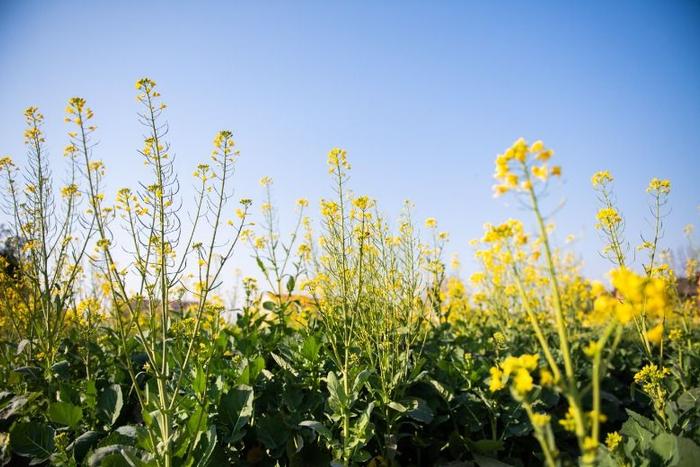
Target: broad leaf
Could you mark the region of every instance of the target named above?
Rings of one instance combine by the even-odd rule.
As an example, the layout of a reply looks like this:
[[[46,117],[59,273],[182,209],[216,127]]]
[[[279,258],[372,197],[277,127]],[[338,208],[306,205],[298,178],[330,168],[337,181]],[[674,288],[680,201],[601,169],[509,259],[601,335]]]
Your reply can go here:
[[[119,417],[123,406],[123,398],[121,386],[117,384],[113,384],[100,391],[98,399],[98,411],[107,422],[110,425],[114,425]]]
[[[10,432],[10,445],[13,451],[20,456],[38,459],[46,459],[54,452],[54,437],[55,433],[54,429],[45,424],[37,422],[21,422],[14,425]]]
[[[317,421],[311,420],[307,420],[299,423],[299,426],[306,427],[311,429],[319,435],[323,436],[327,441],[331,442],[333,441],[333,437],[332,433],[326,426],[321,423]]]
[[[74,429],[82,419],[83,413],[81,408],[67,402],[57,401],[59,402],[53,402],[49,405],[48,412],[48,417],[50,421],[63,425],[66,425]]]
[[[245,433],[242,430],[248,423],[253,413],[253,404],[254,394],[253,389],[249,386],[243,385],[239,385],[222,396],[219,405],[219,416],[220,422],[226,426],[230,433],[227,440],[228,443],[234,443],[243,437]]]

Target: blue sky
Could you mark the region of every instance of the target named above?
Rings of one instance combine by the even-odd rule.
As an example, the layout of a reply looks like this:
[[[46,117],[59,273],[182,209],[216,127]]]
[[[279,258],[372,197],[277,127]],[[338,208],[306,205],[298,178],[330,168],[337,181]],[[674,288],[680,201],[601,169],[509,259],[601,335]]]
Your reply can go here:
[[[131,185],[144,172],[136,150],[142,144],[133,82],[145,75],[157,81],[168,108],[172,144],[184,186],[197,162],[207,158],[215,131],[232,128],[242,154],[237,171],[237,196],[261,200],[260,176],[271,175],[284,227],[291,223],[294,199],[307,196],[314,203],[331,192],[325,164],[326,152],[336,145],[347,149],[353,168],[353,190],[375,197],[388,215],[397,215],[404,198],[413,200],[418,220],[433,215],[451,235],[450,251],[460,252],[467,271],[471,270],[469,239],[480,236],[483,224],[511,217],[530,218],[511,198],[493,199],[491,190],[494,157],[519,137],[544,140],[564,169],[563,183],[552,185],[548,204],[566,203],[555,215],[559,243],[569,232],[579,237],[573,247],[585,260],[587,274],[601,276],[609,267],[596,253],[601,244],[595,229],[596,198],[590,187],[590,174],[603,168],[613,171],[630,241],[636,245],[648,214],[644,189],[652,176],[672,179],[673,189],[664,245],[675,249],[684,245],[682,226],[698,221],[700,158],[697,141],[700,127],[700,3],[688,1],[648,2],[121,2],[31,1],[0,2],[0,152],[22,160],[23,108],[37,104],[46,116],[46,131],[52,156],[59,163],[67,129],[62,121],[66,99],[77,94],[86,98],[96,114],[100,144],[96,156],[106,161],[110,189]],[[253,266],[246,251],[235,262],[246,271]]]

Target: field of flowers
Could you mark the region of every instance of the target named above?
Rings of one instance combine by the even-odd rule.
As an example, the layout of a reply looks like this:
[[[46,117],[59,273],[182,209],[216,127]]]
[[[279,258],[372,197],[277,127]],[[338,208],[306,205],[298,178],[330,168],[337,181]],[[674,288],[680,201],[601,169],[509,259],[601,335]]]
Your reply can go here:
[[[310,202],[298,199],[295,230],[279,233],[269,177],[263,178],[262,221],[251,222],[252,199],[232,200],[234,167],[239,156],[231,131],[216,133],[210,159],[193,168],[197,196],[193,213],[181,214],[180,185],[192,183],[174,171],[162,99],[152,79],[141,79],[135,84],[145,136],[139,155],[152,176],[106,198],[106,164],[99,159],[93,113],[83,98],[71,98],[66,106],[68,183],[59,187],[51,173],[40,110],[31,106],[25,111],[27,162],[20,167],[9,157],[0,158],[3,198],[10,222],[4,230],[0,264],[0,465],[206,466],[240,465],[499,466],[511,465],[700,466],[699,251],[690,244],[686,264],[674,269],[660,243],[671,183],[654,178],[636,202],[648,203],[654,219],[640,246],[630,245],[614,192],[613,175],[604,170],[591,176],[600,204],[596,224],[611,271],[602,283],[585,278],[574,255],[555,246],[540,201],[552,178],[562,175],[553,152],[540,141],[517,140],[495,159],[496,196],[515,197],[528,208],[534,232],[517,219],[484,226],[483,237],[471,243],[481,269],[464,282],[444,253],[447,237],[433,217],[416,224],[408,203],[396,222],[386,219],[372,198],[355,195],[348,186],[350,166],[345,150],[332,148],[326,159],[335,198],[320,200],[320,219],[316,225],[304,214]],[[225,267],[254,251],[260,280],[244,277],[237,302],[228,304],[222,293],[234,285]]]

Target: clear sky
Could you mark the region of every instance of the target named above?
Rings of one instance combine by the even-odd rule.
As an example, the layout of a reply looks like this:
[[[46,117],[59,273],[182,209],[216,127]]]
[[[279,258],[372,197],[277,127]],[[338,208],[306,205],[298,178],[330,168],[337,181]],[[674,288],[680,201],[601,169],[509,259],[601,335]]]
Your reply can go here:
[[[600,169],[612,170],[631,242],[637,244],[648,214],[644,189],[652,176],[671,179],[673,189],[664,245],[675,249],[684,245],[682,226],[697,222],[700,199],[700,3],[696,1],[572,2],[176,2],[0,1],[0,153],[22,158],[23,108],[37,104],[46,116],[46,131],[52,157],[59,161],[66,141],[63,109],[69,96],[84,96],[96,114],[100,144],[95,156],[106,161],[110,189],[130,185],[144,172],[138,153],[142,132],[137,123],[134,81],[145,75],[156,80],[167,104],[172,144],[184,186],[197,162],[207,159],[216,130],[232,129],[242,154],[236,176],[238,197],[251,197],[260,204],[262,192],[256,181],[265,174],[274,178],[275,197],[283,212],[282,227],[290,223],[295,198],[308,196],[316,206],[319,198],[331,194],[325,163],[327,150],[336,145],[347,149],[353,166],[352,187],[377,199],[385,212],[396,216],[405,197],[415,202],[417,219],[434,216],[451,235],[450,250],[459,252],[470,270],[468,240],[481,235],[482,224],[516,216],[530,219],[512,200],[492,198],[493,158],[519,137],[544,140],[564,169],[563,183],[552,186],[550,204],[566,203],[555,217],[559,242],[570,232],[580,239],[571,247],[584,257],[588,274],[599,276],[609,267],[596,253],[601,243],[594,228],[596,203],[590,184],[590,174]],[[253,266],[243,251],[235,263],[245,269]]]

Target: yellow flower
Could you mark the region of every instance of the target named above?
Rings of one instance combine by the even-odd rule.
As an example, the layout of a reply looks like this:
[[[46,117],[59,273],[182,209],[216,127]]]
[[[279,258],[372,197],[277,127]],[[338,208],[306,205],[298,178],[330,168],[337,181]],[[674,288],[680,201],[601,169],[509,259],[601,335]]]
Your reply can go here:
[[[329,168],[329,173],[334,174],[340,169],[344,169],[349,170],[350,166],[347,159],[347,153],[345,150],[338,148],[334,148],[330,150],[327,157],[327,161]]]
[[[437,228],[437,221],[434,217],[430,217],[425,220],[425,227],[430,229],[434,229]]]
[[[538,428],[543,428],[551,421],[551,415],[537,412],[532,415],[531,421],[534,426]]]
[[[70,184],[61,188],[61,196],[64,198],[68,198],[73,196],[77,194],[79,194],[78,187],[76,184]]]
[[[673,341],[677,341],[681,339],[682,337],[682,331],[679,329],[672,329],[669,333],[669,340]]]
[[[575,409],[570,405],[564,418],[560,420],[559,419],[559,423],[566,431],[575,432],[576,428],[575,415]]]
[[[499,368],[494,366],[495,367],[490,368],[490,378],[489,389],[491,392],[495,392],[503,388],[504,386],[502,379],[503,379],[503,372]]]
[[[597,450],[599,443],[597,439],[590,437],[586,437],[583,444],[583,448],[586,453],[584,457],[591,460],[595,459],[595,450]]]
[[[545,162],[549,160],[552,156],[553,155],[553,151],[548,149],[539,153],[536,157],[539,161]]]
[[[592,358],[602,350],[600,343],[597,341],[591,341],[584,349],[584,353],[588,356]]]
[[[619,445],[622,441],[622,437],[619,433],[615,431],[616,432],[611,432],[607,434],[606,439],[606,444],[607,448],[611,451],[614,451]]]
[[[135,86],[137,90],[149,90],[155,87],[156,83],[152,80],[148,78],[143,78],[137,81]]]
[[[537,153],[542,151],[545,149],[544,146],[543,142],[540,140],[536,140],[538,141],[533,142],[530,148],[530,152]]]
[[[641,276],[626,268],[618,268],[610,273],[612,284],[620,293],[624,298],[626,303],[632,306],[634,313],[639,313],[643,310],[648,314],[663,316],[665,315],[668,299],[666,291],[666,284],[664,280],[660,278],[649,278]]]
[[[13,167],[14,165],[13,161],[10,156],[5,156],[1,158],[0,159],[0,170],[7,168]]]
[[[636,311],[634,307],[628,303],[622,303],[616,305],[615,310],[615,315],[617,319],[620,323],[624,325],[631,321],[636,314]]]
[[[296,205],[301,208],[303,208],[308,207],[309,203],[307,199],[305,198],[300,198],[296,201]]]
[[[634,376],[634,380],[636,383],[655,382],[659,382],[665,378],[671,371],[664,367],[659,367],[655,364],[647,364],[638,372]]]
[[[513,188],[517,187],[519,180],[518,176],[516,174],[510,173],[505,176],[505,185],[509,188]]]
[[[621,223],[622,219],[618,212],[614,208],[610,207],[600,208],[596,216],[599,224],[596,224],[596,228],[603,228],[609,230],[611,230]]]
[[[496,196],[500,196],[508,192],[510,188],[508,185],[500,184],[502,185],[494,185],[493,187],[494,195]]]
[[[371,201],[368,196],[362,196],[355,198],[352,202],[353,206],[363,211],[371,207]]]
[[[99,239],[96,243],[97,249],[107,250],[111,243],[110,240],[102,238],[103,239]]]
[[[232,132],[227,130],[222,130],[217,133],[214,139],[213,143],[216,148],[220,150],[223,150],[225,154],[228,154],[235,144],[235,143],[232,137]]]
[[[524,368],[519,368],[515,374],[514,381],[515,391],[521,395],[526,394],[533,389],[533,380],[529,372]]]
[[[534,176],[542,180],[546,180],[548,176],[548,171],[546,165],[541,165],[543,166],[532,166],[531,171],[533,176]]]
[[[523,354],[518,358],[518,362],[519,366],[529,371],[533,370],[537,367],[539,356],[534,354]]]
[[[646,190],[649,193],[663,195],[670,193],[671,188],[670,181],[666,179],[662,180],[655,177],[650,182]]]
[[[594,174],[591,179],[591,184],[592,182],[593,187],[599,187],[613,181],[613,177],[609,171],[605,170],[603,171],[599,171]]]
[[[554,378],[552,374],[549,370],[545,369],[541,369],[540,372],[540,385],[543,386],[549,386],[553,384],[554,382]]]
[[[267,243],[266,238],[261,236],[257,237],[256,237],[254,241],[254,247],[257,249],[261,249],[265,247]]]
[[[337,203],[333,201],[323,200],[321,202],[321,214],[325,217],[335,217],[339,211],[339,207]]]
[[[660,344],[663,338],[664,328],[663,324],[659,323],[655,327],[648,331],[647,330],[646,336],[649,341],[654,344]]]
[[[478,284],[484,281],[485,277],[485,276],[484,272],[478,271],[479,272],[474,272],[470,277],[470,281],[475,284]]]
[[[272,179],[268,176],[264,176],[259,180],[259,184],[264,187],[270,186],[272,183]]]

